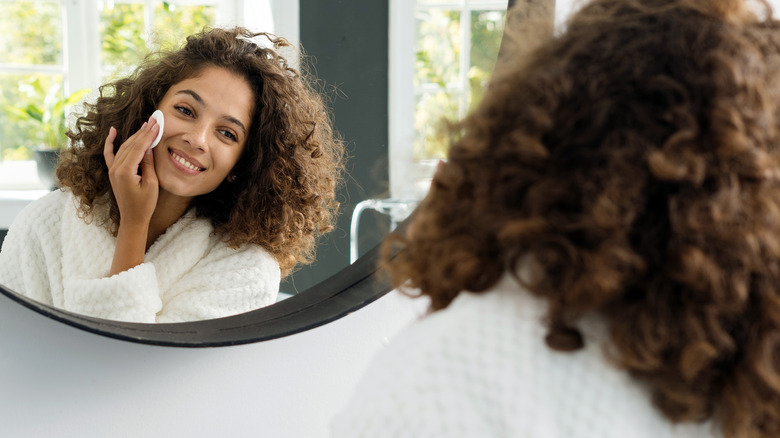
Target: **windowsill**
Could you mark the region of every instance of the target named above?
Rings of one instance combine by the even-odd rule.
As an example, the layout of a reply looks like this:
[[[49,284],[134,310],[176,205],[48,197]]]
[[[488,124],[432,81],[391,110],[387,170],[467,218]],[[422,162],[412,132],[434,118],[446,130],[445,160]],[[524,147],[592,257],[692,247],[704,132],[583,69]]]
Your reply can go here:
[[[0,166],[0,229],[8,229],[13,220],[25,206],[49,192],[46,188],[38,179],[36,166],[34,161],[1,161]]]
[[[37,169],[35,161],[29,160],[27,161],[0,161],[0,191],[17,191],[40,190],[45,190],[46,188],[39,180],[37,174]]]

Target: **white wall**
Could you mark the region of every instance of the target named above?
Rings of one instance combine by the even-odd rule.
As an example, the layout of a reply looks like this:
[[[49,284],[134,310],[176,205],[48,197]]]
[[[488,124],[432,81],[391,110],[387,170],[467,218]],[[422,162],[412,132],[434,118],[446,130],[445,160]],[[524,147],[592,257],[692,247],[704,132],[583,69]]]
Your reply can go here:
[[[371,357],[399,330],[419,315],[425,303],[420,300],[413,301],[394,292],[350,315],[319,328],[285,338],[249,345],[203,349],[189,349],[141,345],[95,335],[46,318],[0,294],[0,436],[91,437],[238,437],[261,436],[284,437],[327,437],[329,420],[345,405]]]

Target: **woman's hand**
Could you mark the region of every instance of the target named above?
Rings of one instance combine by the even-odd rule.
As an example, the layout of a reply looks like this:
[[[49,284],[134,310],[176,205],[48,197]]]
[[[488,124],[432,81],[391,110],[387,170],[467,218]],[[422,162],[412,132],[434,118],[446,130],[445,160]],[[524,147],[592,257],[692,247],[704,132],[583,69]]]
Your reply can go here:
[[[149,147],[157,135],[159,127],[155,119],[151,118],[148,122],[143,125],[140,130],[127,139],[114,155],[114,143],[117,133],[115,128],[111,127],[104,146],[104,156],[108,169],[112,189],[120,211],[120,224],[148,224],[156,206],[158,195],[158,182],[154,167],[154,161],[152,151]],[[141,174],[137,173],[140,165]]]
[[[113,192],[120,211],[120,221],[117,233],[117,242],[109,275],[114,275],[132,268],[144,262],[151,218],[155,210],[159,192],[158,180],[154,168],[153,156],[150,146],[157,134],[159,127],[155,119],[151,119],[123,143],[115,155],[113,144],[117,134],[116,129],[111,127],[104,146],[104,157],[109,170],[109,176]],[[140,165],[141,174],[137,173]]]

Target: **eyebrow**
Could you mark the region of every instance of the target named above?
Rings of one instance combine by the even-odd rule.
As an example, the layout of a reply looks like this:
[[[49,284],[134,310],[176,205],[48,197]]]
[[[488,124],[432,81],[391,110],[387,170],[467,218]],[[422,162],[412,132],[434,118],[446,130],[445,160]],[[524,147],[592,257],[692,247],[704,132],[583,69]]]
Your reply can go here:
[[[205,107],[207,106],[205,102],[199,94],[192,90],[188,89],[180,90],[174,94],[185,94],[190,96],[197,102],[201,105]],[[247,133],[246,128],[242,122],[234,117],[229,115],[222,115],[223,119],[236,125],[241,128],[245,136]]]

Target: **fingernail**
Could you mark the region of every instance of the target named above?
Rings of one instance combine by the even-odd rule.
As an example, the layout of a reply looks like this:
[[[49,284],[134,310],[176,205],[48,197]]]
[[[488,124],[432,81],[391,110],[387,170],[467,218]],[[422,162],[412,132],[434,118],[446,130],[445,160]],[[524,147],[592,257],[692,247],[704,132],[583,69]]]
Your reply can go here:
[[[148,123],[149,122],[144,122],[141,128],[142,129],[146,127]]]
[[[150,116],[148,120],[149,123],[151,123],[156,120],[151,116]]]

